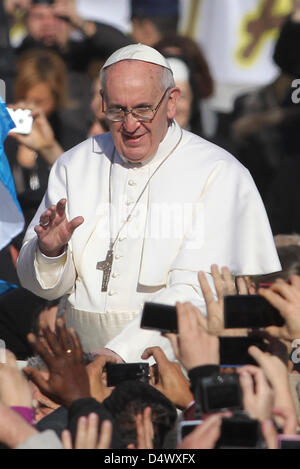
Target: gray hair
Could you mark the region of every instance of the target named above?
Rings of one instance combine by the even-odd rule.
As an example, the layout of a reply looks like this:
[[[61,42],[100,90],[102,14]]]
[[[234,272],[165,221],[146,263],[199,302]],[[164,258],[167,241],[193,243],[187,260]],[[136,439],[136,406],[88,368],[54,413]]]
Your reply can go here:
[[[166,90],[168,88],[172,88],[176,86],[175,83],[173,73],[171,69],[157,65],[161,70],[161,76],[160,83],[162,90]],[[105,95],[106,75],[106,69],[109,68],[109,67],[105,68],[100,69],[100,85],[103,92]]]

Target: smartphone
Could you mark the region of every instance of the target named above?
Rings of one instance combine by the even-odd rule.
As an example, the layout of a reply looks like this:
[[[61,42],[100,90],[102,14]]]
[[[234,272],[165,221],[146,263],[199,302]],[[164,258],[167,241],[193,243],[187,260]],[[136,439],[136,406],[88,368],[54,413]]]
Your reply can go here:
[[[265,298],[259,295],[236,295],[230,296],[224,296],[224,324],[225,328],[262,328],[274,325],[280,327],[284,325],[284,321],[278,310],[271,305]]]
[[[200,425],[203,423],[203,420],[192,420],[190,421],[183,421],[179,422],[177,429],[177,443],[180,444],[182,440],[192,432]]]
[[[178,333],[177,314],[176,307],[168,305],[146,302],[143,308],[142,317],[140,327],[143,329],[149,329],[164,332]]]
[[[259,420],[252,419],[247,416],[234,416],[229,418],[225,417],[222,419],[221,430],[221,435],[216,447],[221,448],[258,448],[261,440],[260,425]]]
[[[200,403],[202,412],[206,414],[231,410],[243,410],[242,391],[240,386],[239,377],[237,374],[220,374],[198,379],[195,394],[196,401]]]
[[[19,133],[17,134],[27,135],[31,133],[33,122],[33,118],[31,112],[31,110],[27,109],[20,109],[14,110],[10,108],[6,108],[11,117],[15,125],[15,128],[11,129],[10,132]]]
[[[220,365],[223,366],[230,367],[241,366],[250,364],[257,365],[257,362],[249,355],[248,350],[249,346],[255,345],[263,351],[266,351],[267,345],[262,338],[242,337],[219,337],[220,349]]]
[[[115,386],[125,381],[132,380],[139,381],[145,383],[149,383],[150,374],[149,367],[149,363],[106,363],[107,379],[107,387]]]
[[[300,449],[300,435],[278,435],[278,449]]]

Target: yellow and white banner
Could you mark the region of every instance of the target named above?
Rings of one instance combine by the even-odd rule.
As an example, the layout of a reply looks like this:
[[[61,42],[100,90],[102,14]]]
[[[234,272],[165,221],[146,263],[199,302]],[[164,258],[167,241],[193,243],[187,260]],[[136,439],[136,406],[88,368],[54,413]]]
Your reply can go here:
[[[210,66],[211,72],[216,83],[216,96],[218,103],[214,107],[229,112],[234,95],[248,89],[270,83],[279,72],[272,59],[275,43],[278,37],[281,26],[287,15],[291,13],[295,0],[182,0],[183,11],[182,24],[182,31],[194,39],[201,45]]]
[[[252,83],[259,84],[269,82],[274,76],[276,70],[272,61],[272,56],[274,45],[283,21],[292,10],[293,0],[192,0],[185,2],[189,9],[189,13],[185,12],[187,22],[188,34],[198,41],[203,48],[212,70],[215,80],[231,83]]]

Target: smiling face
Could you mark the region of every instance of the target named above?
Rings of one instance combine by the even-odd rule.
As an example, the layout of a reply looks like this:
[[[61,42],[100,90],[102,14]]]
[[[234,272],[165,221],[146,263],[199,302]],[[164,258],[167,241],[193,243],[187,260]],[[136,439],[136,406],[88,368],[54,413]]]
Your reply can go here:
[[[162,67],[160,66],[137,60],[124,60],[113,65],[106,70],[106,84],[104,97],[105,99],[105,107],[114,108],[126,108],[130,110],[137,107],[143,107],[148,106],[154,109],[161,99],[166,89],[162,85]],[[130,162],[141,162],[149,158],[155,154],[168,129],[169,120],[175,116],[176,108],[176,101],[179,95],[179,90],[173,87],[165,96],[154,117],[151,122],[142,122],[133,117],[131,113],[126,115],[125,119],[120,122],[110,122],[110,128],[117,151]]]

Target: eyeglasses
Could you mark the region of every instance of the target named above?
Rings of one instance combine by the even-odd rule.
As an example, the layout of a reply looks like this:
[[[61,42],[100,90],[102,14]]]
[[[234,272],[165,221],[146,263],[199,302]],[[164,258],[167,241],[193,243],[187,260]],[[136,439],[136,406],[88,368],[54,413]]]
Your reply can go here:
[[[104,110],[104,98],[102,101],[102,110],[106,116],[110,121],[117,122],[123,121],[127,115],[131,113],[134,118],[140,121],[144,121],[151,122],[159,108],[165,97],[167,93],[171,88],[169,86],[165,91],[162,97],[156,107],[152,108],[148,106],[136,107],[130,110],[125,107],[108,108],[107,110]]]

